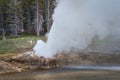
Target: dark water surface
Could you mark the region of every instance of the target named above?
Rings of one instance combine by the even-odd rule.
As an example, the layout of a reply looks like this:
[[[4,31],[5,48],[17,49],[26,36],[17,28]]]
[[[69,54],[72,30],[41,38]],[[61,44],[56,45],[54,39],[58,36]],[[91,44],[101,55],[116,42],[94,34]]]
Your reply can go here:
[[[80,68],[66,67],[65,67],[63,68],[54,69],[48,70],[34,70],[17,73],[13,73],[5,74],[0,75],[0,80],[120,80],[120,71],[118,70],[105,70],[99,69],[101,70],[86,68],[87,69],[83,68],[78,67]]]

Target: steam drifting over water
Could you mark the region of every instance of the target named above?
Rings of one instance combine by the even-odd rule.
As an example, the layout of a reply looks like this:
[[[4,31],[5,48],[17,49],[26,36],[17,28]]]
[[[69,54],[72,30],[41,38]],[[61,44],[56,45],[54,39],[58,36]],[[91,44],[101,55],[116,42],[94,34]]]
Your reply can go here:
[[[48,37],[48,41],[45,44],[46,46],[41,48],[44,44],[44,42],[42,45],[42,43],[36,48],[33,49],[35,50],[37,55],[43,55],[47,57],[52,57],[55,53],[59,51],[68,51],[74,48],[75,49],[84,49],[88,47],[88,45],[90,45],[94,37],[96,36],[99,38],[97,46],[99,46],[99,48],[104,46],[109,49],[113,48],[113,45],[117,49],[120,45],[120,44],[115,43],[115,42],[120,40],[120,35],[119,37],[120,31],[120,0],[57,0],[58,4],[56,8],[55,7],[55,12],[53,16],[54,21]],[[110,43],[105,43],[104,40],[107,42],[109,42]],[[100,39],[101,43],[99,41]],[[113,44],[111,44],[112,42]],[[37,50],[38,49],[40,50]]]

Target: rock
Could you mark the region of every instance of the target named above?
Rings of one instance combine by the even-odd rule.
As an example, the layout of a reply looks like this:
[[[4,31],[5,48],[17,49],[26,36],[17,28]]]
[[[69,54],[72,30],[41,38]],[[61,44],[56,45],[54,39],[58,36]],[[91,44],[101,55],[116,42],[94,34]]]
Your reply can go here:
[[[3,57],[0,58],[0,74],[5,73],[16,72],[20,72],[24,70],[31,69],[47,69],[56,68],[57,66],[57,60],[55,59],[50,59],[40,56],[42,57],[37,56],[34,54],[32,53],[34,52],[27,52],[23,53],[20,53],[15,55],[9,56],[11,57],[6,56],[4,57],[4,61],[3,59],[2,61]]]
[[[13,65],[9,63],[4,61],[0,61],[0,74],[4,73],[13,72],[20,72],[24,69],[21,68],[17,68],[19,67]]]
[[[38,60],[37,62],[38,58],[31,52],[25,52],[27,53],[22,53],[18,55],[12,57],[10,61],[11,63],[13,61],[21,63],[30,64],[37,64]]]
[[[51,68],[57,68],[58,66],[57,59],[49,59],[51,58],[47,59],[49,65],[47,65]]]

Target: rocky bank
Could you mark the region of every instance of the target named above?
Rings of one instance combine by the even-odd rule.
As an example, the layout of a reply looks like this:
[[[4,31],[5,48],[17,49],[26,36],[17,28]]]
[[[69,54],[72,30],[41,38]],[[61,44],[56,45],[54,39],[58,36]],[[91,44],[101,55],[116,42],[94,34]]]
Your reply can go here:
[[[23,53],[8,55],[0,55],[0,74],[14,72],[20,72],[26,70],[33,69],[37,69],[42,67],[42,68],[44,67],[38,64],[39,62],[38,61],[38,57],[34,55],[32,51],[30,51],[28,52]],[[49,68],[47,67],[43,66],[45,67],[43,68]]]

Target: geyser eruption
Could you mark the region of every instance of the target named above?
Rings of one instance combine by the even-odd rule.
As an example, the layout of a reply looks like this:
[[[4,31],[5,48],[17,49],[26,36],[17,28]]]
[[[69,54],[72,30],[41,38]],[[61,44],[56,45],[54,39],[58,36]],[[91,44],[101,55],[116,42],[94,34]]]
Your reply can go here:
[[[115,42],[116,40],[120,40],[119,34],[120,32],[120,8],[120,0],[57,0],[58,4],[56,8],[54,13],[53,18],[54,21],[51,29],[49,34],[47,43],[44,44],[47,45],[43,47],[44,43],[39,45],[37,49],[35,48],[34,47],[35,52],[39,47],[39,52],[37,52],[35,53],[41,56],[43,55],[47,57],[50,57],[57,52],[65,51],[69,51],[74,48],[75,49],[83,49],[87,48],[90,43],[91,45],[92,40],[95,36],[99,36],[98,37],[101,41],[109,37],[112,42]],[[104,46],[108,44],[106,43],[105,43]],[[42,45],[42,49],[41,47]]]

